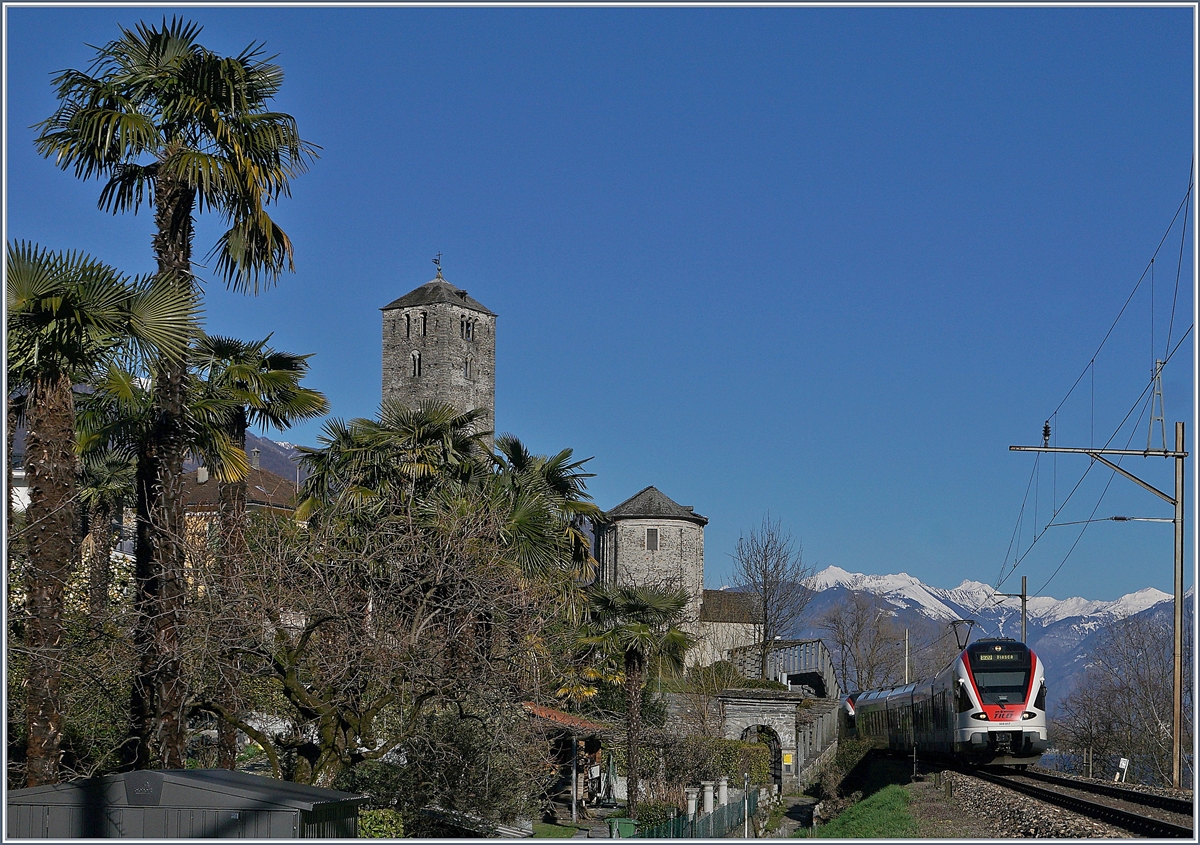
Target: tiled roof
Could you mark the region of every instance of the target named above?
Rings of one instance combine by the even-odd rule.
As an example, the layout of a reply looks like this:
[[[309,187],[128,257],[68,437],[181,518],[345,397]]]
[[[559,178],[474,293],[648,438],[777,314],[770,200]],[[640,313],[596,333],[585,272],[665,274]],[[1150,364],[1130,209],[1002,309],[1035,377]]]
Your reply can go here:
[[[563,711],[530,702],[524,702],[523,706],[526,711],[534,716],[551,722],[559,726],[580,734],[595,734],[607,731],[609,727]]]
[[[707,590],[703,590],[700,621],[719,622],[730,622],[746,624],[754,624],[761,620],[758,611],[757,598],[752,594],[727,590]]]
[[[707,518],[694,512],[692,507],[679,505],[653,486],[650,486],[604,513],[606,521],[623,518],[659,518],[682,519],[704,525],[708,522]]]
[[[380,309],[384,311],[419,306],[446,303],[457,305],[494,316],[492,312],[464,291],[451,284],[442,277],[440,273],[437,277]]]
[[[246,481],[247,507],[254,508],[291,509],[296,506],[297,490],[293,482],[260,468],[251,468]],[[218,481],[211,475],[205,483],[198,483],[195,470],[184,474],[183,489],[185,507],[192,510],[215,510],[219,503]]]

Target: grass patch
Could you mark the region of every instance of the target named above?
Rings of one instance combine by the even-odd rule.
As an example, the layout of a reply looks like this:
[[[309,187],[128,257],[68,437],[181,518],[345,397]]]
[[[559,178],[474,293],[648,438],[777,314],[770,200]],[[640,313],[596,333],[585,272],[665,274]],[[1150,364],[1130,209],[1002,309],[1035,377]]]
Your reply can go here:
[[[550,838],[569,839],[573,837],[579,828],[575,826],[534,821],[533,824],[533,834],[532,838]]]
[[[815,835],[819,838],[913,838],[917,832],[917,825],[908,810],[910,796],[906,788],[896,785],[890,785],[850,807],[830,823],[816,828]],[[803,829],[796,832],[796,836],[808,836],[811,832]]]

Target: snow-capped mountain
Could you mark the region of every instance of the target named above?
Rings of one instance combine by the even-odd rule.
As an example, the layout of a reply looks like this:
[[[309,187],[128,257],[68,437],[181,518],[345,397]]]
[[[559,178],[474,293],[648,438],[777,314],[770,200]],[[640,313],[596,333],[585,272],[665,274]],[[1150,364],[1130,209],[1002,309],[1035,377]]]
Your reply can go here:
[[[818,592],[840,587],[848,590],[875,593],[900,609],[911,609],[934,620],[973,618],[980,615],[1006,617],[1020,606],[1017,600],[1008,601],[1002,610],[997,611],[1000,600],[994,587],[977,581],[965,580],[956,587],[949,589],[930,587],[906,573],[890,575],[868,575],[848,572],[835,566],[831,566],[813,576],[810,587]],[[1031,597],[1027,603],[1029,623],[1036,621],[1043,626],[1074,617],[1088,617],[1121,618],[1142,612],[1161,602],[1171,600],[1171,595],[1155,588],[1147,588],[1111,601],[1094,601],[1076,597],[1060,600],[1045,596]]]
[[[794,631],[796,637],[820,637],[829,634],[820,628],[821,619],[847,600],[851,592],[873,595],[900,627],[942,625],[961,618],[976,621],[972,639],[987,636],[1020,637],[1021,617],[1019,599],[998,597],[995,587],[969,579],[950,589],[929,586],[906,573],[867,576],[831,566],[815,574],[808,584],[816,592],[805,614],[802,630]],[[1146,588],[1111,601],[1099,601],[1076,597],[1061,599],[1043,596],[1028,599],[1027,639],[1030,645],[1045,663],[1052,707],[1073,687],[1076,675],[1082,670],[1097,633],[1108,623],[1136,614],[1170,612],[1172,595],[1153,588]]]

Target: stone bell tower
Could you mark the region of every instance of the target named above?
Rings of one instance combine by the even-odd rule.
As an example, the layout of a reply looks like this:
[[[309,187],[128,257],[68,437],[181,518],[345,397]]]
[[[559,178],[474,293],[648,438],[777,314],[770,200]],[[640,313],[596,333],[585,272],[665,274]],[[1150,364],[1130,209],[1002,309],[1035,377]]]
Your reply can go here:
[[[479,302],[443,278],[440,265],[435,278],[382,308],[382,395],[384,399],[398,398],[406,404],[415,405],[423,401],[448,402],[462,412],[479,408],[485,414],[477,423],[480,431],[492,431],[494,426],[495,380],[495,333],[496,315]]]

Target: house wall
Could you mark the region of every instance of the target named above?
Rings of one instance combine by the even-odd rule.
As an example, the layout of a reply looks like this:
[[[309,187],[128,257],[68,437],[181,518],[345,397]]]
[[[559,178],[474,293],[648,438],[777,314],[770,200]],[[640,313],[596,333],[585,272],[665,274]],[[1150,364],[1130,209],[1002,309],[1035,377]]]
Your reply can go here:
[[[759,625],[730,622],[700,621],[701,642],[696,648],[695,662],[704,666],[723,660],[729,660],[731,650],[753,645],[759,641]]]

